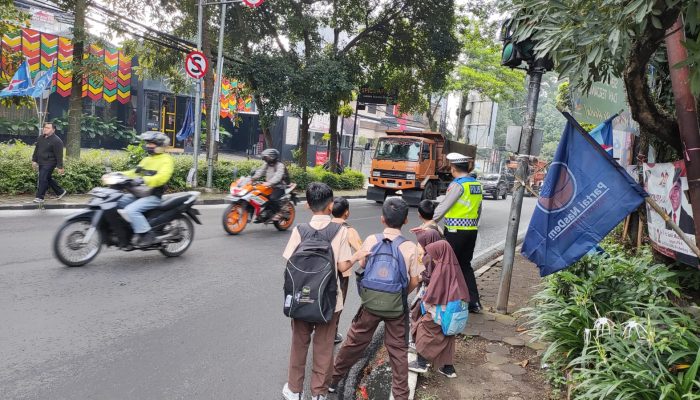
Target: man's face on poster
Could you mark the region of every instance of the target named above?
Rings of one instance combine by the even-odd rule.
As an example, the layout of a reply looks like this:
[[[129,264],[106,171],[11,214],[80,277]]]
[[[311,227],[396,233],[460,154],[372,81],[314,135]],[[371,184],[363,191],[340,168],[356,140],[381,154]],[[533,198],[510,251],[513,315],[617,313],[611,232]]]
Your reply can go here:
[[[673,184],[669,196],[673,210],[677,210],[680,207],[681,203],[681,192],[682,194],[680,179]]]

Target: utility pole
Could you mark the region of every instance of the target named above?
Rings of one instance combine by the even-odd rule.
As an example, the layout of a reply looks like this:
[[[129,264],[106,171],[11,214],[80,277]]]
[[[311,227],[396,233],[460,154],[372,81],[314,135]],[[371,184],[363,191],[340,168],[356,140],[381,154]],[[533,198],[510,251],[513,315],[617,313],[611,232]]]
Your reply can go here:
[[[349,167],[352,168],[352,164],[354,151],[355,142],[355,138],[357,131],[357,121],[359,105],[359,99],[356,103],[355,114],[354,121],[352,138],[351,143],[351,149],[350,154]]]
[[[685,162],[691,206],[693,210],[696,246],[700,247],[700,127],[698,126],[696,101],[690,90],[689,68],[687,65],[680,68],[670,67],[670,73],[680,134],[683,150],[682,158]],[[680,15],[677,21],[668,31],[669,33],[665,39],[669,64],[673,66],[686,60],[688,56],[687,48],[683,45],[685,38],[682,15]]]
[[[195,189],[198,185],[198,181],[197,177],[198,173],[198,158],[200,145],[201,127],[201,104],[202,78],[196,80],[196,88],[194,109],[195,115],[195,122],[193,160],[193,173],[192,184]],[[202,51],[202,28],[203,0],[198,0],[198,9],[197,42],[197,50]]]
[[[513,194],[503,259],[503,264],[500,281],[497,302],[497,312],[505,314],[507,309],[516,246],[519,229],[519,225],[523,200],[525,189],[524,185],[528,175],[530,152],[536,117],[537,108],[542,77],[545,70],[543,60],[539,59],[534,61],[528,70],[529,81],[528,86],[527,113],[520,143],[518,159],[519,163],[516,173],[516,188]]]
[[[220,102],[219,97],[223,68],[223,48],[225,21],[227,4],[224,2],[221,6],[221,18],[219,36],[217,61],[214,85],[214,89],[212,97],[211,112],[209,128],[210,132],[209,138],[208,165],[206,188],[212,189],[213,173],[213,157],[216,141],[218,140],[219,116],[219,110]]]

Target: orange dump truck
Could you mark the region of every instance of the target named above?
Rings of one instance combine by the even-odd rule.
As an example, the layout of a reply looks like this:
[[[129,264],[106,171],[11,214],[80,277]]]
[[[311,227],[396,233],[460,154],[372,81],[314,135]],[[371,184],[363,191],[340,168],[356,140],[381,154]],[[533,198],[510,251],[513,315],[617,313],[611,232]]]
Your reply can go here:
[[[529,167],[529,175],[527,183],[532,189],[534,192],[539,194],[539,192],[544,182],[549,165],[546,161],[534,158],[530,160]],[[519,163],[512,159],[507,165],[507,167],[514,176]],[[531,196],[532,192],[526,191],[525,196]]]
[[[422,199],[429,199],[433,200],[445,192],[447,187],[452,180],[446,155],[451,152],[457,152],[472,157],[476,156],[476,147],[448,140],[441,133],[429,131],[406,132],[400,131],[387,131],[387,136],[379,139],[375,154],[372,160],[367,199],[382,202],[388,196],[400,195],[410,205],[417,205]]]

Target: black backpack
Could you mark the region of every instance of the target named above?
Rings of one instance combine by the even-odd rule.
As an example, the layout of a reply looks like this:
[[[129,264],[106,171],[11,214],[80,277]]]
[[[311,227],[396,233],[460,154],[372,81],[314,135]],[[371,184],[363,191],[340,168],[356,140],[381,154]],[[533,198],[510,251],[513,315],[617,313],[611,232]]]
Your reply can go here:
[[[335,259],[331,245],[332,241],[341,228],[340,224],[330,222],[327,227],[320,230],[315,229],[308,224],[301,224],[297,228],[301,238],[301,242],[289,259],[286,266],[284,286],[284,314],[288,317],[314,323],[326,323],[330,321],[335,311],[337,296],[337,273]]]

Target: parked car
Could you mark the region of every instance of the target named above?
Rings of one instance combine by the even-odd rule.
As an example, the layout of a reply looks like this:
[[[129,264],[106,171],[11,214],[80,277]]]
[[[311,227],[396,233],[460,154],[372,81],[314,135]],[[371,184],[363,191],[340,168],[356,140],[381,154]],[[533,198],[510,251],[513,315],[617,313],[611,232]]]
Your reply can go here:
[[[490,174],[485,174],[480,177],[479,180],[482,184],[484,197],[488,195],[495,199],[506,199],[508,192],[508,183],[504,175],[496,173],[492,173]]]

